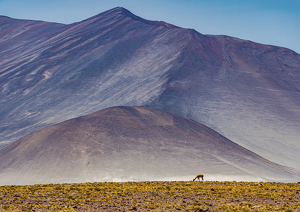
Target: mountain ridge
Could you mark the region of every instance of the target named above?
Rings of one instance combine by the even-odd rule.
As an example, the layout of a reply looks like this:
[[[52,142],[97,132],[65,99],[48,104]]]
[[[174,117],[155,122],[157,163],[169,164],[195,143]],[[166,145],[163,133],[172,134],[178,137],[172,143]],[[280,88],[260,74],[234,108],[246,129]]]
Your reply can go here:
[[[272,161],[298,169],[300,160],[299,154],[300,148],[298,140],[299,136],[300,104],[299,96],[300,90],[300,55],[289,49],[260,44],[227,36],[204,35],[191,29],[175,28],[148,24],[123,14],[120,8],[115,11],[105,12],[86,20],[68,25],[29,21],[24,25],[16,22],[6,26],[10,33],[1,30],[0,39],[0,104],[0,143],[9,143],[29,133],[62,121],[112,106],[148,106],[192,119],[209,127],[242,146]]]

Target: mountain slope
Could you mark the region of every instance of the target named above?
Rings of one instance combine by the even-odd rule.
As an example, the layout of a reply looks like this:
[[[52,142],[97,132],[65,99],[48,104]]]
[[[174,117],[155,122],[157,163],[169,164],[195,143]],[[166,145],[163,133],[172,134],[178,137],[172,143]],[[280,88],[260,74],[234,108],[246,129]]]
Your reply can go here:
[[[25,184],[48,183],[82,182],[91,181],[137,180],[141,181],[148,180],[178,179],[177,180],[187,179],[191,180],[198,173],[204,173],[207,180],[207,175],[222,175],[233,178],[237,176],[241,179],[270,180],[278,180],[283,181],[296,180],[299,175],[284,167],[273,163],[234,143],[212,130],[192,120],[154,109],[143,107],[112,107],[54,125],[40,130],[23,137],[16,141],[0,149],[0,172],[1,184]]]
[[[54,30],[53,34],[45,39],[41,46],[34,46],[27,52],[18,52],[18,58],[14,58],[13,62],[0,61],[1,73],[1,105],[5,105],[1,110],[1,119],[4,126],[4,137],[0,140],[14,140],[18,137],[36,129],[36,123],[40,127],[64,120],[71,116],[75,117],[79,114],[83,114],[99,109],[98,102],[106,102],[106,106],[119,104],[108,99],[112,96],[111,87],[119,85],[115,90],[123,89],[139,76],[142,85],[146,81],[150,81],[149,77],[155,78],[160,77],[161,73],[154,73],[167,65],[162,56],[165,52],[170,59],[174,57],[172,53],[176,47],[169,47],[174,49],[169,53],[168,47],[165,51],[160,51],[156,39],[160,43],[171,34],[169,27],[146,23],[126,15],[127,11],[121,8],[117,8],[94,17],[85,21],[62,27],[58,32]],[[135,69],[132,73],[138,76],[121,78],[124,64],[134,57],[133,55],[140,55],[139,67],[134,63]],[[157,64],[157,68],[146,73],[140,73],[140,68],[146,65],[146,63],[160,58],[161,62]],[[159,92],[158,84],[152,89],[146,91],[154,94]],[[126,98],[126,102],[140,101],[141,103],[145,101],[138,96],[134,100]],[[133,85],[126,90],[132,90],[141,85]],[[11,47],[13,52],[25,48],[17,46],[17,50]],[[3,53],[9,57],[13,54],[7,51]],[[143,48],[149,49],[153,54],[143,50]],[[13,134],[19,130],[23,131],[19,134]],[[120,85],[119,80],[126,80]],[[3,41],[4,45],[10,41]],[[128,92],[127,96],[134,95]],[[48,33],[52,33],[51,27]],[[12,124],[11,119],[16,120]],[[82,104],[87,106],[81,108]],[[140,95],[145,97],[144,93]]]
[[[259,44],[226,36],[203,35],[194,30],[181,28],[162,22],[150,21],[137,17],[124,8],[115,8],[83,21],[68,25],[14,19],[0,17],[1,30],[0,43],[0,140],[3,145],[41,128],[108,107],[121,105],[134,106],[146,106],[162,110],[193,119],[215,130],[231,140],[271,160],[300,170],[300,144],[298,139],[300,135],[300,100],[299,96],[300,66],[300,55],[288,49]]]
[[[222,63],[217,65],[203,65],[203,60],[198,57],[184,64],[176,70],[184,72],[185,76],[179,75],[175,70],[168,83],[168,87],[159,98],[147,105],[156,108],[194,119],[213,129],[232,140],[261,155],[279,163],[299,168],[299,162],[300,110],[300,55],[290,50],[283,48],[263,45],[225,36],[210,36],[217,39],[217,43],[222,47]],[[186,48],[182,54],[182,61],[193,58],[189,55],[195,55],[201,50],[195,49],[196,44],[192,43],[192,47]]]

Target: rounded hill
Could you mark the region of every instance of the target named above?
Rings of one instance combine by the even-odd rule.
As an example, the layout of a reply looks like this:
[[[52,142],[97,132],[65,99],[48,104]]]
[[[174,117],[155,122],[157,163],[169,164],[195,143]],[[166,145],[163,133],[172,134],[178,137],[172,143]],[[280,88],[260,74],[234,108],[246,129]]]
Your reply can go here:
[[[190,119],[185,118],[162,111],[144,107],[129,107],[121,106],[109,108],[63,122],[37,131],[23,137],[0,149],[0,174],[1,184],[25,184],[48,183],[105,181],[118,181],[171,180],[191,180],[194,175],[201,173],[207,176],[219,175],[228,176],[245,176],[245,180],[252,178],[258,180],[290,180],[297,175],[286,168],[271,162],[229,140],[207,127]]]

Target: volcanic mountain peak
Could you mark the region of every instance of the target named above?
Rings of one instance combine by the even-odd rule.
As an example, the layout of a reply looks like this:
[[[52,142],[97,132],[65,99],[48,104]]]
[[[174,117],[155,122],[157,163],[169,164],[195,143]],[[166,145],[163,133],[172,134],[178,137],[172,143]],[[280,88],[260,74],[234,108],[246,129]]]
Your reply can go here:
[[[161,21],[153,21],[145,19],[142,18],[132,13],[128,10],[122,7],[117,7],[112,9],[101,13],[85,20],[84,20],[80,22],[84,22],[92,20],[96,20],[99,18],[107,17],[112,18],[116,17],[120,15],[124,17],[128,17],[132,19],[133,20],[141,22],[146,24],[158,26],[163,26],[169,28],[180,28],[180,27]],[[76,24],[75,22],[74,24]]]

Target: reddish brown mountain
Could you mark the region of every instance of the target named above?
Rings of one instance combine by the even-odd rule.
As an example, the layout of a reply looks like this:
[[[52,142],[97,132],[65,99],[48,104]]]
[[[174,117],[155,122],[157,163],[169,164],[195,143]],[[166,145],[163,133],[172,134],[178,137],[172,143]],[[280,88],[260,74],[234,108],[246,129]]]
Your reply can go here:
[[[203,173],[207,181],[215,176],[223,175],[224,179],[257,180],[276,180],[285,181],[296,180],[299,175],[284,167],[273,163],[234,143],[212,130],[192,120],[154,109],[143,107],[112,107],[84,116],[66,121],[40,130],[23,137],[0,150],[0,184],[26,184],[62,182],[106,181],[151,180],[192,180],[196,174]]]
[[[231,37],[204,35],[190,29],[180,28],[163,22],[149,21],[136,16],[123,8],[115,8],[83,21],[68,25],[26,20],[18,20],[0,16],[0,138],[1,144],[13,141],[29,133],[47,126],[109,107],[121,105],[134,106],[146,106],[162,110],[193,119],[215,130],[231,140],[275,162],[300,169],[300,142],[300,97],[300,55],[288,49],[260,44]]]

